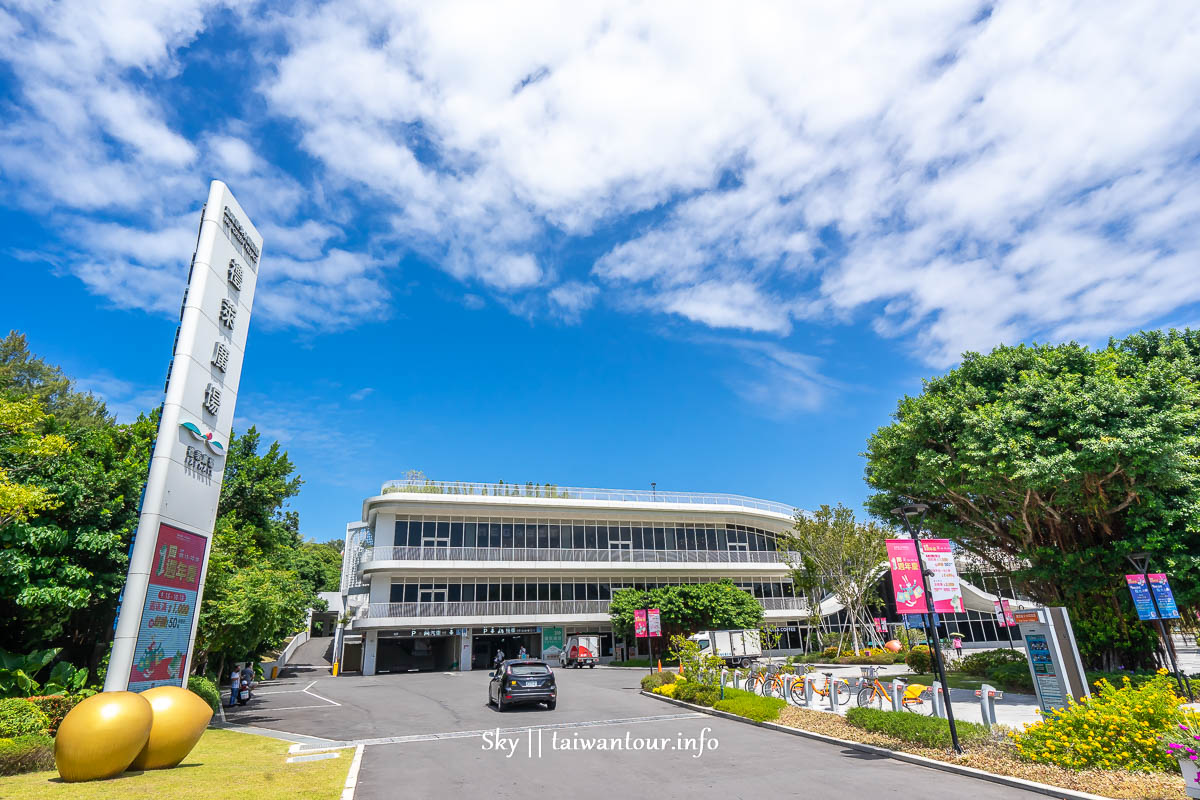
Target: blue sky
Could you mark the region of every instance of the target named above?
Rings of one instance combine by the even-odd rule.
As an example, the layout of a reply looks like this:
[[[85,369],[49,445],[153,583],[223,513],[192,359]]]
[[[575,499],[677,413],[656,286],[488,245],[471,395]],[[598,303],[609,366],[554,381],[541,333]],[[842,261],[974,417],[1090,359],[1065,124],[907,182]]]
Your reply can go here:
[[[106,400],[122,420],[158,404],[199,208],[212,178],[226,180],[266,239],[235,427],[255,426],[288,448],[307,484],[294,505],[310,538],[334,538],[382,482],[419,468],[432,478],[737,492],[811,507],[826,501],[861,505],[864,441],[921,378],[951,368],[963,351],[1022,341],[1103,341],[1135,329],[1200,322],[1200,13],[1190,4],[913,3],[899,7],[846,3],[824,10],[783,3],[713,11],[686,4],[376,4],[62,3],[51,8],[19,0],[0,9],[0,264],[6,278],[0,320]]]

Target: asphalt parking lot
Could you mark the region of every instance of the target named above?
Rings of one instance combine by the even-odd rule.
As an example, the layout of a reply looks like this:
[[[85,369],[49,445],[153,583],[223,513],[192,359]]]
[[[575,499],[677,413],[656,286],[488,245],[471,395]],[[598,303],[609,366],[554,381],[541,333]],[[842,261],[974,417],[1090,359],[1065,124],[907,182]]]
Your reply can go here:
[[[326,668],[310,667],[290,671],[281,680],[263,685],[251,705],[226,712],[229,723],[286,732],[312,749],[335,742],[364,745],[355,800],[384,800],[403,796],[517,798],[553,792],[580,798],[650,795],[655,798],[802,796],[806,798],[903,797],[932,792],[981,800],[1013,800],[1038,796],[1028,792],[877,757],[852,750],[697,713],[639,695],[638,683],[644,672],[624,669],[556,670],[560,697],[555,712],[536,705],[499,712],[488,704],[486,671],[330,677]]]

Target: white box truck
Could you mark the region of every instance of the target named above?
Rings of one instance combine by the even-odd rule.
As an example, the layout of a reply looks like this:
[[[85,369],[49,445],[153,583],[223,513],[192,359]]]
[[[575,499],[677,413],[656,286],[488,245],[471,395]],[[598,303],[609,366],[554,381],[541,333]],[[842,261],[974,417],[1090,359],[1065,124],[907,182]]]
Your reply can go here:
[[[573,667],[580,668],[586,666],[593,669],[599,661],[600,647],[600,637],[596,635],[573,635],[568,638],[565,648],[559,654],[560,664],[563,668]]]
[[[702,654],[715,655],[723,659],[729,667],[748,666],[762,655],[760,635],[759,630],[723,630],[701,631],[688,638],[699,645]]]

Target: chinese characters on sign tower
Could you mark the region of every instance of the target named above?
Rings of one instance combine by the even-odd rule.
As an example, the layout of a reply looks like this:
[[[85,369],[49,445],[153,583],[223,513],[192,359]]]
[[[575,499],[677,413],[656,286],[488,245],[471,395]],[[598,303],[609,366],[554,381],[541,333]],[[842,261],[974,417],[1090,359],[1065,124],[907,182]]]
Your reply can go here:
[[[192,257],[166,384],[166,391],[118,615],[104,690],[111,691],[185,684],[203,590],[212,531],[216,515],[258,273],[262,240],[225,184],[213,180],[201,217],[196,249]]]
[[[648,633],[650,637],[658,637],[662,635],[660,613],[659,609],[648,609]]]

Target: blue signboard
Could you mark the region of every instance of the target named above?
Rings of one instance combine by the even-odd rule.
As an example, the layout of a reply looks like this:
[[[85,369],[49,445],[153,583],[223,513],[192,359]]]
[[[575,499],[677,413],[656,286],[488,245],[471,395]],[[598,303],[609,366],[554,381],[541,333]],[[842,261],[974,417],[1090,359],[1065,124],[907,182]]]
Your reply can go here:
[[[1144,575],[1125,575],[1139,619],[1143,621],[1156,619],[1153,601]]]
[[[1159,573],[1149,575],[1150,588],[1158,607],[1161,619],[1172,619],[1180,617],[1178,609],[1166,575]]]

